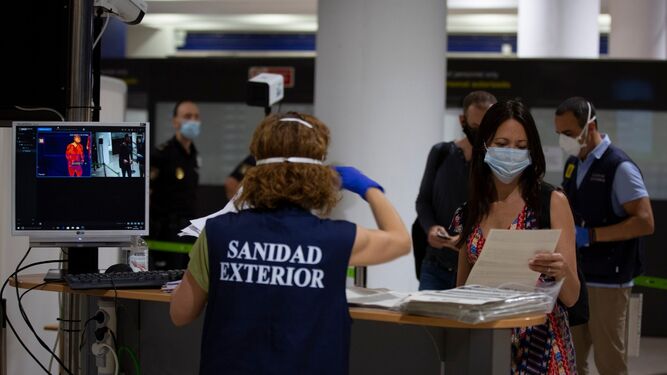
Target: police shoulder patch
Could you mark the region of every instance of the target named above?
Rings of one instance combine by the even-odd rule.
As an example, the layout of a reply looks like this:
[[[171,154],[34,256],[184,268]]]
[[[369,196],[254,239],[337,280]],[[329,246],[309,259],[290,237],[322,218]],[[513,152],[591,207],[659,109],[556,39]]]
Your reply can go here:
[[[566,167],[565,174],[565,178],[569,179],[569,177],[570,179],[575,168],[575,165],[572,163],[568,163]]]

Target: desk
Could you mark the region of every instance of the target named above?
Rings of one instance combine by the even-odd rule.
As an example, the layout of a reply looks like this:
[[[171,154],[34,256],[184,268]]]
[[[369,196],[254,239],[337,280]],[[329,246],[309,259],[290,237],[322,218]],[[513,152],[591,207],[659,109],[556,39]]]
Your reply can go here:
[[[545,322],[544,314],[476,324],[469,324],[443,318],[417,316],[379,309],[350,307],[350,316],[356,321],[353,325],[350,362],[350,374],[367,373],[399,374],[405,372],[392,363],[392,359],[402,363],[411,369],[410,373],[424,373],[414,369],[419,363],[411,361],[407,353],[397,352],[397,348],[404,344],[407,348],[414,347],[408,340],[408,336],[423,336],[426,347],[413,350],[422,353],[426,351],[433,353],[433,344],[436,344],[439,358],[437,362],[441,373],[444,368],[440,362],[445,362],[448,374],[507,374],[510,366],[510,328],[537,325]],[[135,328],[129,327],[129,331],[137,333],[154,325],[162,332],[154,337],[164,344],[165,338],[165,331],[169,324],[168,307],[165,303],[170,301],[171,295],[156,289],[72,290],[63,283],[50,283],[34,289],[39,290],[74,294],[89,297],[106,298],[158,303],[141,307],[140,310],[147,310],[148,316],[145,322],[137,321],[130,318],[127,322],[136,324]],[[20,275],[18,287],[27,289],[43,283],[43,275]],[[389,345],[390,352],[380,353],[364,353],[384,345]],[[143,364],[157,364],[153,361],[142,361],[142,374],[154,373]],[[187,346],[195,349],[198,364],[199,341],[190,341]],[[120,326],[122,320],[119,315],[119,342],[123,336]],[[368,358],[381,357],[380,364]],[[194,333],[200,334],[202,328],[195,328]],[[155,353],[160,356],[169,357],[164,353]],[[141,344],[142,338],[137,338],[136,343]],[[393,328],[398,328],[395,333],[391,332]],[[377,367],[384,364],[382,371]],[[175,331],[183,331],[172,326]],[[406,326],[413,329],[406,331]],[[16,283],[11,279],[12,286]]]

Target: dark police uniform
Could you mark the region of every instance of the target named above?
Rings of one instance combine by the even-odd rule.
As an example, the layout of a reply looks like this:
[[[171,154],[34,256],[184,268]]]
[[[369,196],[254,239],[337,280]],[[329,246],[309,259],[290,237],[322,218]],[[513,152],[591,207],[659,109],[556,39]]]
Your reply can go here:
[[[351,323],[345,295],[346,273],[356,234],[356,225],[346,221],[322,219],[303,209],[293,206],[286,206],[273,210],[261,210],[249,209],[216,217],[207,221],[204,237],[193,247],[191,269],[196,280],[198,258],[208,256],[209,263],[208,280],[208,298],[201,347],[200,374],[347,374]],[[199,244],[207,241],[207,255]]]
[[[198,152],[192,142],[189,155],[184,149],[175,136],[166,142],[160,145],[151,154],[151,169],[157,170],[157,176],[151,179],[150,226],[150,237],[155,240],[170,241],[184,241],[178,235],[181,229],[189,225],[189,220],[193,219],[195,214],[196,192],[199,180]],[[182,254],[151,251],[151,269],[177,269],[186,268],[188,260],[187,254]]]
[[[123,177],[132,177],[132,172],[131,165],[132,159],[131,150],[131,146],[123,141],[120,145],[119,150],[119,166]],[[127,161],[127,163],[124,162]]]
[[[230,174],[229,176],[235,178],[238,182],[242,181],[248,169],[255,166],[256,162],[253,156],[249,154],[242,162],[238,164],[235,168]]]

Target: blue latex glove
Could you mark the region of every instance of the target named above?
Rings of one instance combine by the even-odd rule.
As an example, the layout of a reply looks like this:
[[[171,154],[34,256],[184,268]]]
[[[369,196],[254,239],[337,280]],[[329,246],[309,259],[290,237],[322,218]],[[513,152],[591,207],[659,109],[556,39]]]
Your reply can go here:
[[[348,166],[336,166],[335,169],[339,174],[341,179],[342,188],[358,194],[365,199],[365,196],[368,189],[374,187],[379,189],[384,192],[384,190],[381,185],[371,179],[355,168]]]
[[[582,227],[578,226],[575,226],[576,232],[576,246],[577,248],[584,247],[588,247],[590,244],[589,229],[587,228]]]

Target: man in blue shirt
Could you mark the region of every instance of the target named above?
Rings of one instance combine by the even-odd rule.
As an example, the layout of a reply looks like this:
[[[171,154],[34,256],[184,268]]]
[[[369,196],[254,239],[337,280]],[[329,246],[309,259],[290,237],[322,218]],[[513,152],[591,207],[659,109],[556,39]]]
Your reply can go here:
[[[608,135],[600,133],[593,104],[581,97],[572,97],[560,104],[555,113],[555,129],[560,137],[560,145],[570,157],[565,164],[562,184],[570,202],[576,225],[576,244],[587,285],[590,314],[588,323],[572,327],[578,374],[588,374],[587,360],[591,346],[595,346],[594,357],[596,366],[600,374],[627,374],[626,335],[626,317],[633,278],[642,272],[641,237],[652,234],[654,230],[653,214],[648,194],[639,168],[624,152],[612,144]]]

